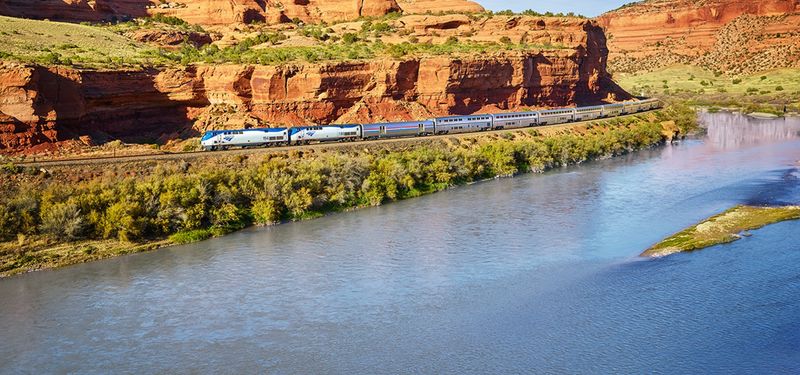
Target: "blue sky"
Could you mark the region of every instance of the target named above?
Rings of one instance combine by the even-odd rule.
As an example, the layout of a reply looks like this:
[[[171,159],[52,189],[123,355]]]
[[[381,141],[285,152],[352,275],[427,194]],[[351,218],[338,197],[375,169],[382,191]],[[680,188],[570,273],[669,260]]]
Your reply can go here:
[[[486,8],[494,11],[510,9],[516,11],[520,11],[530,9],[541,12],[551,11],[555,13],[560,12],[573,12],[587,16],[592,17],[614,9],[626,3],[632,2],[634,0],[531,0],[474,0]]]

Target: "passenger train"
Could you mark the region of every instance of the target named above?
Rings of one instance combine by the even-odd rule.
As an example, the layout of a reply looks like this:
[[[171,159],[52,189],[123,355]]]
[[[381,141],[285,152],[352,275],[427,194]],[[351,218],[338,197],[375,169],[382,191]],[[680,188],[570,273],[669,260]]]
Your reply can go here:
[[[510,129],[566,123],[612,117],[640,112],[659,108],[661,104],[657,98],[603,105],[573,108],[563,108],[526,112],[441,117],[428,120],[384,123],[316,126],[285,128],[256,128],[237,130],[220,130],[206,131],[201,140],[202,149],[209,151],[227,149],[233,147],[255,147],[308,144],[314,142],[351,141],[478,132],[490,130]]]

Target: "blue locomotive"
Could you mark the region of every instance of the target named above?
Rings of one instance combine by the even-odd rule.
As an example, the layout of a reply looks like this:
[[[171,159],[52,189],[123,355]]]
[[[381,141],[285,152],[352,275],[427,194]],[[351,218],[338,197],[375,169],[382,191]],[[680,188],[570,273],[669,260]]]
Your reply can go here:
[[[342,141],[351,141],[478,132],[490,130],[511,129],[558,124],[619,116],[660,108],[661,104],[657,98],[603,105],[572,108],[559,108],[539,111],[440,117],[428,120],[380,123],[296,127],[290,128],[258,128],[234,130],[217,130],[207,131],[200,140],[204,151],[222,150],[234,147],[259,147],[295,145],[323,142]]]

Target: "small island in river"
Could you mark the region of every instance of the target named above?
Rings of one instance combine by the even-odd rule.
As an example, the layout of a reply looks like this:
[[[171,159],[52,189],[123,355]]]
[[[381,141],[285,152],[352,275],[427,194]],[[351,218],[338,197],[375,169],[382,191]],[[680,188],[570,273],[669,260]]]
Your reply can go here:
[[[765,207],[745,206],[736,206],[720,214],[705,220],[700,223],[667,238],[640,254],[646,257],[659,257],[681,252],[701,249],[715,245],[736,241],[742,237],[742,232],[761,228],[767,225],[789,220],[800,219],[800,206]]]

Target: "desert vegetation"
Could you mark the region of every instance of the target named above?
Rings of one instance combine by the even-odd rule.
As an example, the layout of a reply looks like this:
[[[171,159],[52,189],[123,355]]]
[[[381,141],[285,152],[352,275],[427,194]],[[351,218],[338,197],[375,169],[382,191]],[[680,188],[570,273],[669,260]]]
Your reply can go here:
[[[89,25],[58,23],[56,28],[52,22],[13,18],[0,16],[0,36],[4,41],[0,46],[0,54],[3,60],[11,60],[48,65],[82,65],[100,67],[108,67],[140,64],[148,62],[141,56],[154,53],[156,49],[133,41],[112,31]]]
[[[394,13],[381,18],[366,18],[344,26],[296,23],[287,26],[245,25],[242,31],[232,33],[237,37],[225,43],[198,44],[189,40],[191,35],[201,35],[209,41],[208,32],[199,26],[189,24],[179,18],[167,16],[158,16],[111,24],[74,24],[0,17],[0,36],[16,42],[0,45],[0,57],[7,60],[46,65],[59,65],[104,69],[156,67],[205,63],[281,64],[291,62],[320,62],[382,58],[397,59],[428,56],[453,55],[471,55],[508,51],[531,51],[563,49],[568,47],[555,43],[536,41],[501,39],[493,41],[470,39],[469,34],[421,39],[406,29],[399,29],[394,21],[400,16]],[[142,30],[163,34],[185,38],[179,45],[164,46],[136,41],[130,37]],[[493,17],[491,13],[469,16],[472,17]]]
[[[755,74],[733,77],[698,67],[682,65],[678,65],[648,73],[626,74],[616,74],[615,79],[623,88],[637,95],[665,97],[685,101],[692,105],[711,107],[737,108],[747,112],[762,112],[782,115],[784,108],[790,112],[800,112],[800,70],[792,68],[776,69]]]
[[[684,107],[675,107],[659,112],[596,122],[582,128],[544,136],[534,129],[492,136],[480,136],[432,143],[408,149],[374,151],[366,150],[345,152],[269,154],[258,157],[238,157],[222,160],[218,158],[190,165],[186,163],[164,164],[121,176],[114,174],[67,183],[61,178],[42,175],[40,171],[8,165],[2,169],[4,193],[0,199],[0,272],[4,275],[45,267],[51,267],[148,249],[169,244],[191,242],[235,231],[252,224],[263,225],[317,217],[326,213],[414,197],[470,182],[527,172],[534,172],[616,155],[656,145],[664,139],[662,121],[674,121],[686,132],[694,126],[694,112]]]

